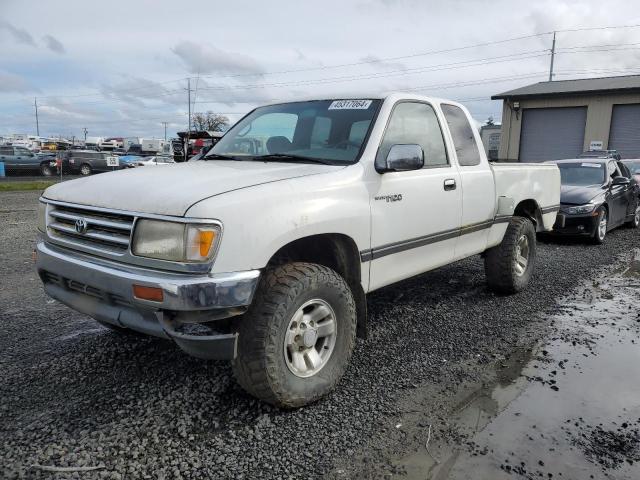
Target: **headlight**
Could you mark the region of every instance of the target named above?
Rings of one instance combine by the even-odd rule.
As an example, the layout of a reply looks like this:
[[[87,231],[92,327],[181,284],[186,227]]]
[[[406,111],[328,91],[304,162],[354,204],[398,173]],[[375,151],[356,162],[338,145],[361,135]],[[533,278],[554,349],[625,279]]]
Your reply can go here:
[[[39,202],[38,206],[37,215],[37,227],[40,232],[45,233],[46,231],[46,212],[47,204],[43,202]]]
[[[215,254],[220,240],[220,227],[216,225],[178,223],[174,222],[141,219],[137,221],[133,239],[132,251],[134,255],[164,260],[180,262],[203,262],[211,260]]]
[[[592,213],[597,205],[590,203],[585,205],[573,206],[563,206],[561,210],[565,213],[572,215]]]

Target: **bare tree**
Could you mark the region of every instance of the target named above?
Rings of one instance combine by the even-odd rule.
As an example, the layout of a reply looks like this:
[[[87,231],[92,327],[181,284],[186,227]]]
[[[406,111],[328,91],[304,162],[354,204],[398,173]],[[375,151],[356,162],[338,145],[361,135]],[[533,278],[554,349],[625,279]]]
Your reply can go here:
[[[211,111],[205,112],[197,112],[192,114],[192,124],[195,129],[201,131],[205,130],[208,131],[214,131],[218,132],[223,131],[229,126],[229,120],[226,116],[215,113]]]

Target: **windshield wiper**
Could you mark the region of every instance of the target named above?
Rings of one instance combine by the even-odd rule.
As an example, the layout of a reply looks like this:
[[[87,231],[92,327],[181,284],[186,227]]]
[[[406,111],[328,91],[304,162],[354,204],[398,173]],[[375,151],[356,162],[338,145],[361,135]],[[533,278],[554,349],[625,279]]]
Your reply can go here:
[[[311,163],[315,163],[327,165],[335,165],[335,162],[329,160],[290,154],[280,153],[275,153],[271,154],[251,157],[253,161],[276,161],[278,162],[295,161],[293,162],[300,161]]]
[[[213,154],[209,154],[211,155],[206,155],[201,158],[204,160],[210,160],[208,159],[217,160],[227,160],[242,161],[242,160],[236,157],[231,156],[227,155]]]

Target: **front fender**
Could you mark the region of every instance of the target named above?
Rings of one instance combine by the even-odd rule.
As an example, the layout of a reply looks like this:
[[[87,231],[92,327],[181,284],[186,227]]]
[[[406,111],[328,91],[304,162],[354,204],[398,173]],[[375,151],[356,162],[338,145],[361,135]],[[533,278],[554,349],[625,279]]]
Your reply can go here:
[[[211,273],[228,272],[264,268],[275,253],[282,247],[295,240],[313,235],[335,233],[346,235],[353,239],[360,251],[370,248],[370,215],[369,196],[362,179],[362,167],[358,164],[329,173],[291,179],[237,190],[206,199],[192,206],[185,216],[197,218],[215,218],[223,223],[223,233],[220,247]]]

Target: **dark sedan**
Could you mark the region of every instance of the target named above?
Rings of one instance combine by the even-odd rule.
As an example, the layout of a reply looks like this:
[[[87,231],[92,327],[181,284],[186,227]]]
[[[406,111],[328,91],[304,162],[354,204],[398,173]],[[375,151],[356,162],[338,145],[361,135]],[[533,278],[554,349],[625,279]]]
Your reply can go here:
[[[640,188],[627,167],[622,163],[614,159],[577,159],[552,161],[558,165],[561,176],[561,208],[552,232],[556,234],[589,236],[594,243],[599,244],[603,242],[608,231],[624,224],[637,228],[640,222]]]

